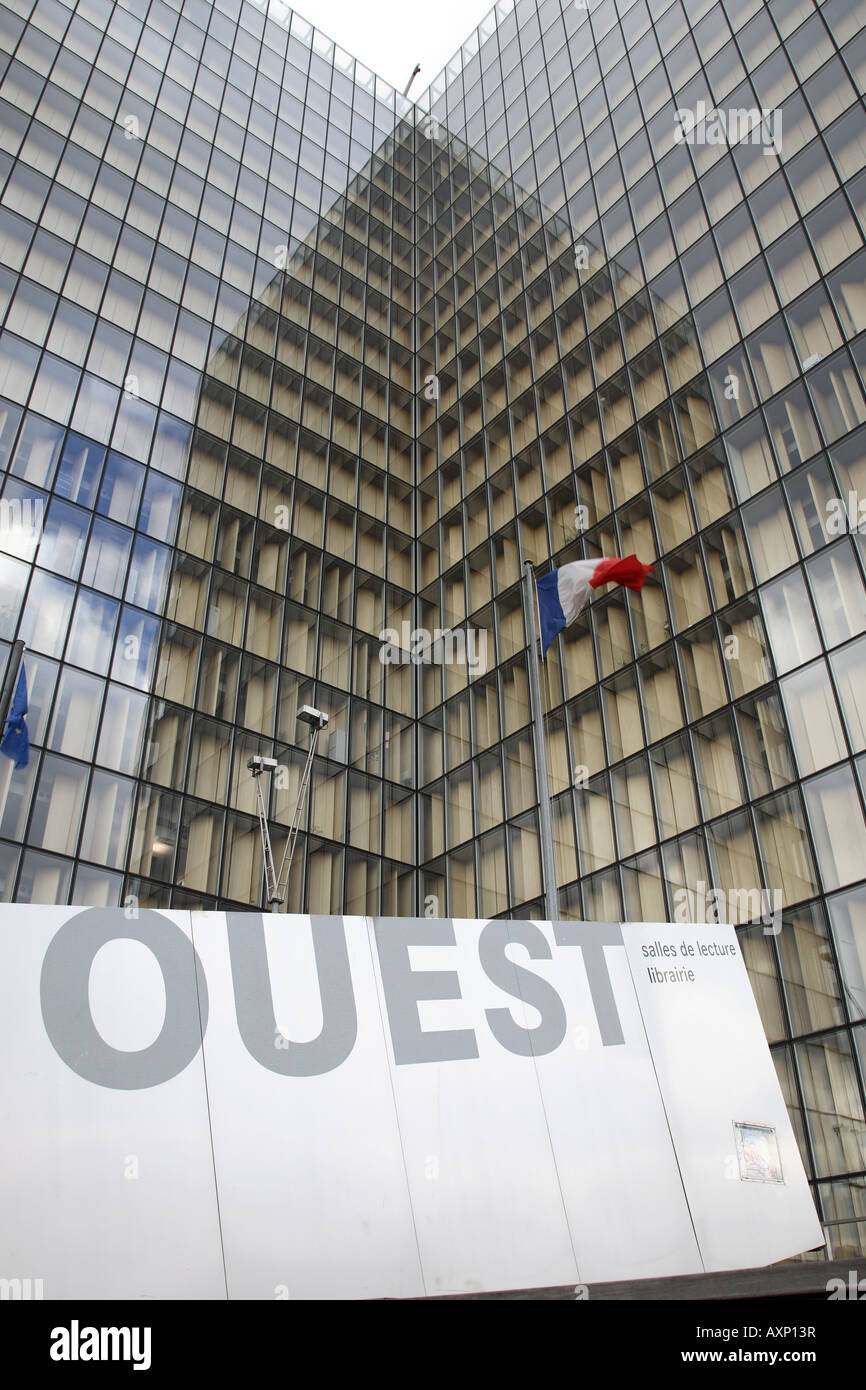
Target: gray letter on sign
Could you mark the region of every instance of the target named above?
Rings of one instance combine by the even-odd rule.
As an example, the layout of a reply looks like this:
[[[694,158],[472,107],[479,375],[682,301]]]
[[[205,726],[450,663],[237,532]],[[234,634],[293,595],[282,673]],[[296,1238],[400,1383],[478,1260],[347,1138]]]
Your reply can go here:
[[[55,935],[46,950],[41,975],[41,1005],[45,1028],[52,1045],[67,1065],[82,1078],[104,1087],[121,1090],[136,1090],[157,1086],[180,1074],[197,1053],[207,1026],[208,997],[203,968],[191,941],[172,921],[154,910],[142,910],[136,919],[128,919],[122,910],[100,908],[81,912],[66,922]],[[137,940],[154,954],[163,974],[165,993],[165,1017],[160,1034],[150,1046],[135,1052],[120,1051],[108,1045],[95,1028],[89,1008],[89,980],[93,960],[102,946],[117,939]]]
[[[591,995],[599,1027],[602,1044],[606,1046],[624,1044],[624,1036],[604,953],[604,945],[623,945],[621,923],[582,923],[556,922],[554,926],[554,937],[558,945],[577,945],[581,947]]]
[[[564,1007],[559,996],[549,983],[506,958],[505,949],[509,943],[516,943],[525,948],[531,959],[552,959],[552,951],[542,931],[528,921],[500,921],[489,922],[480,933],[479,956],[482,967],[490,980],[504,991],[534,1007],[542,1014],[541,1023],[532,1029],[526,1029],[516,1023],[508,1009],[487,1009],[485,1013],[493,1035],[502,1046],[518,1056],[538,1056],[554,1051],[561,1043],[566,1033],[567,1021]]]
[[[459,1060],[479,1057],[473,1030],[423,1032],[420,1027],[417,1006],[419,1000],[460,999],[461,995],[456,972],[414,972],[409,962],[409,946],[454,946],[456,942],[453,921],[442,919],[405,920],[382,918],[375,920],[375,935],[396,1064]]]
[[[314,916],[310,918],[323,1017],[322,1031],[315,1040],[299,1044],[286,1039],[286,1047],[275,1047],[276,1023],[267,957],[263,919],[260,914],[226,913],[226,920],[238,1026],[244,1045],[256,1061],[269,1070],[286,1076],[307,1077],[324,1074],[340,1066],[351,1053],[357,1034],[357,1017],[343,921],[340,917]]]

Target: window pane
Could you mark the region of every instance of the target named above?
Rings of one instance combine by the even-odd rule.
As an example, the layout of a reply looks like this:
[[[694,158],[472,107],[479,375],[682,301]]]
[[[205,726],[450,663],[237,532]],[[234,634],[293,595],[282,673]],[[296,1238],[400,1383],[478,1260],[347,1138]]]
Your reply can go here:
[[[785,488],[790,504],[801,549],[807,555],[823,547],[832,537],[828,524],[831,513],[828,503],[835,495],[836,489],[824,458],[804,469],[800,469],[786,481]]]
[[[76,905],[103,907],[117,907],[122,905],[124,884],[123,876],[103,869],[97,869],[81,863],[76,871],[74,888],[69,902]]]
[[[843,733],[836,706],[832,685],[824,662],[820,661],[783,681],[782,690],[800,775],[807,775],[842,759],[847,752]]]
[[[102,591],[119,596],[122,590],[126,572],[127,561],[132,540],[132,533],[112,523],[97,517],[94,522],[82,576],[84,583]]]
[[[21,604],[28,580],[28,566],[0,552],[0,639],[11,640],[14,636]]]
[[[128,525],[134,525],[138,507],[138,502],[144,477],[144,469],[133,461],[118,454],[109,453],[97,508],[100,513]]]
[[[866,828],[851,768],[845,765],[804,784],[804,794],[820,869],[825,889],[831,890],[862,878],[866,860]]]
[[[135,786],[133,782],[96,770],[90,789],[87,814],[82,837],[81,853],[84,858],[109,867],[120,868],[125,866]]]
[[[159,621],[126,606],[122,608],[112,667],[112,679],[147,690],[152,679],[156,656]]]
[[[55,485],[55,492],[71,501],[93,509],[104,458],[104,449],[77,435],[70,434],[63,451]]]
[[[780,891],[782,906],[811,897],[818,889],[805,829],[803,813],[797,792],[789,791],[757,806],[755,813],[757,830],[768,886],[774,891]]]
[[[794,563],[798,556],[781,489],[777,486],[743,508],[743,519],[755,567],[756,577],[759,583],[765,582]]]
[[[863,698],[863,692],[866,688],[866,639],[862,639],[835,653],[829,660],[849,735],[855,752],[866,750],[866,703]]]
[[[712,818],[742,803],[744,794],[739,771],[740,759],[730,714],[724,713],[699,725],[694,729],[693,740],[698,776],[698,786],[705,817]]]
[[[844,541],[808,562],[807,572],[814,597],[819,620],[826,645],[832,647],[862,631],[866,625],[866,593],[852,547],[848,541]]]
[[[66,658],[70,662],[103,675],[108,672],[119,605],[113,600],[87,590],[80,590],[71,626]]]
[[[794,780],[795,772],[793,757],[787,735],[780,700],[774,692],[739,702],[736,712],[745,768],[752,796],[757,797]]]
[[[61,854],[74,854],[78,837],[78,832],[89,768],[49,754],[43,762],[31,823],[29,839],[33,845]]]
[[[610,800],[607,778],[599,778],[580,789],[576,796],[578,823],[578,837],[582,873],[587,873],[600,866],[610,864],[615,858]]]
[[[820,654],[820,645],[803,577],[798,571],[767,586],[760,591],[763,613],[777,671],[785,672]]]
[[[862,1170],[866,1164],[866,1127],[849,1037],[843,1032],[819,1041],[797,1045],[796,1052],[816,1170],[819,1175]]]
[[[28,415],[23,426],[10,471],[16,476],[41,487],[51,487],[59,456],[64,432],[59,427],[37,417]]]
[[[744,811],[708,827],[707,836],[713,867],[713,878],[715,885],[728,895],[729,913],[740,921],[749,920],[755,899],[755,892],[760,893],[761,879],[749,818]],[[736,913],[730,910],[736,906]]]
[[[844,1020],[840,986],[833,960],[823,910],[818,904],[797,909],[783,917],[782,928],[776,939],[781,961],[783,983],[791,1018],[793,1034],[808,1033],[836,1025]]]
[[[36,571],[33,576],[19,632],[26,645],[49,656],[61,656],[69,625],[69,617],[74,596],[74,586],[40,571]]]
[[[866,1016],[866,889],[861,887],[848,893],[839,895],[829,900],[828,905],[832,930],[844,984],[849,1014],[853,1018]]]
[[[96,761],[118,772],[137,773],[139,764],[148,705],[148,697],[124,687],[110,685],[106,703]]]
[[[23,857],[18,889],[16,893],[16,901],[40,904],[68,904],[73,865],[72,861],[59,859],[29,850]]]
[[[787,1036],[780,983],[773,949],[771,936],[767,935],[762,924],[742,929],[736,935],[741,948],[767,1040],[772,1042]]]
[[[71,669],[66,669],[61,677],[47,745],[59,752],[83,759],[91,757],[102,701],[103,681]]]

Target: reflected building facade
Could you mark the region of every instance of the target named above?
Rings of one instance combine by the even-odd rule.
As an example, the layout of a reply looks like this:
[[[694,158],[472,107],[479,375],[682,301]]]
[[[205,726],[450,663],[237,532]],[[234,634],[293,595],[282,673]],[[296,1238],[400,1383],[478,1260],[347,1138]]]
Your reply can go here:
[[[400,96],[282,4],[27,0],[3,8],[0,98],[0,657],[25,640],[32,756],[22,772],[0,758],[0,895],[5,901],[220,908],[262,903],[262,864],[250,756],[275,757],[269,808],[275,850],[282,853],[305,757],[304,703],[327,711],[287,910],[432,917],[544,916],[521,571],[634,550],[656,570],[641,594],[604,591],[548,651],[542,674],[561,916],[591,920],[705,920],[717,892],[738,934],[834,1255],[863,1250],[866,1231],[866,821],[866,457],[866,4],[861,0],[594,0],[502,2],[416,104]],[[735,141],[718,115],[691,128],[702,109],[773,114]],[[415,632],[470,634],[419,659]]]

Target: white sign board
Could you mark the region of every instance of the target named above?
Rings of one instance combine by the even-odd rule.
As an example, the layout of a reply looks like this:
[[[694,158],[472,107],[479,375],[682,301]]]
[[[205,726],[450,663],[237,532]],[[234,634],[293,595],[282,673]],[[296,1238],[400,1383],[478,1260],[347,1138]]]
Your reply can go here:
[[[0,1009],[5,1035],[0,1081],[0,1280],[40,1280],[44,1298],[363,1298],[577,1284],[764,1265],[820,1245],[823,1237],[732,926],[315,917],[3,905],[0,909]]]

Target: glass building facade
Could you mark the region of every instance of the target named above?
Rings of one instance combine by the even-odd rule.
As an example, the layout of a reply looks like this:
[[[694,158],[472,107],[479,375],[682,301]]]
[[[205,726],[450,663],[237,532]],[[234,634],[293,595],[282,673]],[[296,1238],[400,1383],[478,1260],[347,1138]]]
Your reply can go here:
[[[403,98],[277,0],[14,2],[0,7],[0,661],[19,637],[26,643],[31,758],[23,771],[0,758],[0,900],[218,909],[262,904],[262,860],[250,756],[275,757],[268,812],[278,860],[286,840],[306,754],[305,703],[327,711],[286,910],[465,917],[544,916],[521,573],[633,550],[655,570],[641,594],[604,590],[550,648],[542,672],[560,915],[588,920],[704,920],[705,895],[720,892],[735,923],[833,1256],[866,1250],[866,246],[866,0],[503,0],[417,103]],[[732,139],[725,113],[754,111],[763,121]],[[445,632],[423,661],[412,634]],[[755,905],[763,890],[778,916],[770,930]],[[711,112],[694,130],[681,113]]]

